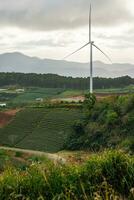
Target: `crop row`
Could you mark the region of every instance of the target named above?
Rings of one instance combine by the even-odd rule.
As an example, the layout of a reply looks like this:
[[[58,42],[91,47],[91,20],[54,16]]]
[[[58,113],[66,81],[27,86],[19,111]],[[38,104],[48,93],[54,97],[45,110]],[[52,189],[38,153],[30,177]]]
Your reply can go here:
[[[0,143],[12,146],[30,149],[40,150],[44,151],[55,152],[61,149],[67,138],[73,131],[73,130],[72,126],[75,120],[79,119],[82,115],[80,110],[76,109],[69,109],[71,110],[63,109],[37,109],[33,108],[29,109],[29,108],[18,113],[11,123],[4,128],[0,130],[0,135],[1,141]]]

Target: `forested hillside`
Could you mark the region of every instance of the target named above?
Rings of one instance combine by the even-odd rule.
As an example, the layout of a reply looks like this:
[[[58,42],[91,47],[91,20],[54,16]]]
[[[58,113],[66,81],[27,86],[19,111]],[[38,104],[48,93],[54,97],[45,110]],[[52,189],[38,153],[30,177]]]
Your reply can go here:
[[[16,85],[24,87],[38,87],[51,88],[78,89],[87,89],[89,88],[90,78],[76,78],[60,76],[55,74],[38,74],[30,73],[32,74],[14,73],[0,73],[0,87],[12,85]],[[125,77],[113,78],[100,78],[98,77],[94,78],[94,87],[95,89],[114,88],[119,88],[128,86],[134,84],[134,79],[128,76],[123,76]]]

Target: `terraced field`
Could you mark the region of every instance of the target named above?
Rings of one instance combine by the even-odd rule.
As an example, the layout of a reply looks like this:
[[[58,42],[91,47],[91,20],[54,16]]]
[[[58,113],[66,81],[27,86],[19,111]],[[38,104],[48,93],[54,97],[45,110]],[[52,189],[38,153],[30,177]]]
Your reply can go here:
[[[79,119],[83,117],[82,116],[81,110],[75,109],[67,109],[63,108],[57,109],[59,108],[51,109],[44,109],[29,108],[22,111],[18,112],[12,122],[5,127],[0,129],[0,144],[5,145],[22,148],[37,150],[49,152],[56,152],[62,149],[63,145],[67,138],[73,131],[73,130],[72,126],[74,121]]]

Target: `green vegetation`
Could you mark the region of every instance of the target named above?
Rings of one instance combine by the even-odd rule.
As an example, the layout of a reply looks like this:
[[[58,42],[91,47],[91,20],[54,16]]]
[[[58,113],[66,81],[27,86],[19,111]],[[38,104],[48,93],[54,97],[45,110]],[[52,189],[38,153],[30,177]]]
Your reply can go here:
[[[42,155],[44,156],[37,156],[33,155],[28,152],[16,151],[10,150],[0,149],[0,172],[3,172],[4,171],[6,166],[11,166],[21,170],[24,170],[34,162],[48,162],[49,160],[46,156]]]
[[[121,200],[125,199],[134,200],[134,159],[133,155],[134,151],[134,95],[114,96],[96,100],[95,96],[88,94],[89,84],[89,78],[79,78],[65,77],[49,74],[32,74],[10,73],[0,73],[0,88],[0,102],[6,102],[9,107],[14,107],[27,106],[14,115],[9,124],[0,129],[0,144],[13,147],[51,152],[57,152],[64,149],[75,150],[86,150],[82,156],[79,151],[75,153],[75,160],[71,153],[63,164],[60,160],[52,162],[43,156],[38,156],[38,154],[26,153],[19,151],[0,150],[0,199],[3,200],[88,200]],[[134,79],[127,76],[113,79],[109,79],[96,77],[94,80],[95,93],[100,93],[100,98],[105,96],[101,93],[109,94],[134,93]],[[85,96],[86,98],[84,103],[62,102],[68,97],[73,101],[73,96]],[[54,101],[49,101],[52,99],[61,99],[61,103]],[[43,102],[37,101],[37,99],[43,99]],[[121,150],[111,150],[109,149],[123,149]]]
[[[16,94],[14,93],[10,93],[0,92],[0,101],[6,101],[6,102],[13,99],[17,97],[18,96],[17,92]]]
[[[80,149],[87,149],[97,151],[106,148],[113,148],[118,147],[126,149],[127,151],[134,152],[134,134],[133,136],[134,130],[134,95],[122,96],[115,96],[103,99],[99,101],[95,101],[95,97],[90,97],[90,95],[86,95],[86,99],[84,103],[85,120],[80,120],[75,122],[74,127],[75,133],[71,135],[70,139],[68,140],[66,148],[73,150]]]
[[[19,95],[15,98],[13,99],[12,103],[16,103],[14,104],[21,103],[29,103],[34,102],[37,100],[35,99],[42,98],[43,100],[47,100],[48,99],[56,96],[63,92],[63,89],[55,88],[27,88],[25,92],[24,93]]]
[[[48,74],[32,74],[10,73],[0,73],[0,102],[7,103],[7,107],[10,108],[23,107],[28,106],[34,103],[40,104],[40,102],[45,101],[52,99],[56,99],[66,101],[74,101],[74,97],[79,96],[83,96],[89,92],[89,78],[80,78],[64,77],[56,75]],[[109,94],[123,94],[134,93],[134,79],[131,78],[127,76],[113,79],[99,78],[94,78],[94,91],[99,97],[103,97]],[[65,99],[70,98],[72,99]],[[78,101],[80,100],[75,100]]]
[[[125,154],[121,152],[108,151],[97,155],[92,155],[89,160],[84,164],[80,166],[60,165],[62,164],[55,165],[51,162],[43,161],[39,164],[35,161],[32,165],[22,169],[15,168],[9,165],[5,168],[0,177],[0,199],[3,200],[38,200],[81,200],[103,200],[108,200],[123,199],[134,200],[134,188],[133,190],[134,182],[134,158]]]
[[[86,90],[71,89],[51,88],[39,88],[33,87],[25,88],[24,91],[20,92],[15,88],[17,87],[9,87],[9,88],[2,90],[0,90],[0,102],[6,102],[8,108],[12,108],[30,106],[31,104],[35,104],[40,105],[42,101],[45,103],[49,100],[54,99],[62,101],[75,101],[75,98],[75,97],[79,96],[83,96],[90,91]],[[132,86],[128,86],[130,87],[111,89],[112,88],[106,89],[96,89],[95,92],[98,97],[105,97],[105,95],[112,94],[118,94],[122,93],[126,94],[130,92],[134,92],[134,87]],[[78,100],[76,100],[76,101],[80,101]]]
[[[80,109],[55,108],[48,108],[50,109],[42,108],[27,108],[17,113],[13,120],[5,127],[0,129],[0,143],[6,145],[10,146],[23,148],[27,149],[31,149],[44,151],[51,152],[56,152],[63,148],[63,146],[68,137],[73,133],[73,128],[72,128],[74,121],[82,118],[82,114]]]
[[[86,95],[84,94],[88,91],[87,90],[83,91],[84,90],[77,90],[69,89],[71,90],[67,89],[69,90],[64,90],[58,97],[64,98],[69,97],[77,96]]]
[[[14,106],[18,107],[22,105],[28,105],[34,102],[37,102],[37,99],[47,100],[53,97],[53,98],[58,96],[59,95],[63,92],[64,92],[64,89],[56,88],[37,88],[31,87],[23,89],[18,89],[15,87],[11,87],[1,90],[0,91],[0,101],[3,102],[7,102],[9,108]],[[22,90],[22,92],[17,92],[20,90]]]
[[[53,88],[73,89],[84,90],[89,89],[90,78],[78,78],[66,77],[53,74],[38,74],[30,73],[32,74],[14,73],[0,73],[0,87],[7,86],[11,86],[15,85],[21,87],[34,87]],[[94,87],[95,89],[116,88],[121,88],[126,87],[130,85],[134,85],[134,79],[128,76],[123,76],[125,77],[113,78],[103,78],[95,77],[94,80]]]

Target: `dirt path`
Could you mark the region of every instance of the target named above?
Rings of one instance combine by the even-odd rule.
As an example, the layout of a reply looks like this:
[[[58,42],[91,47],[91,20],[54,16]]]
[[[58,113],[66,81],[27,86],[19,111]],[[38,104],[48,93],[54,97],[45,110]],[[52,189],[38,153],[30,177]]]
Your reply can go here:
[[[45,156],[50,159],[54,161],[55,162],[59,163],[64,164],[66,163],[66,159],[65,159],[60,156],[56,154],[47,153],[39,151],[29,150],[27,149],[13,148],[8,147],[0,146],[0,149],[13,151],[18,152],[26,153],[31,154],[37,156]]]

